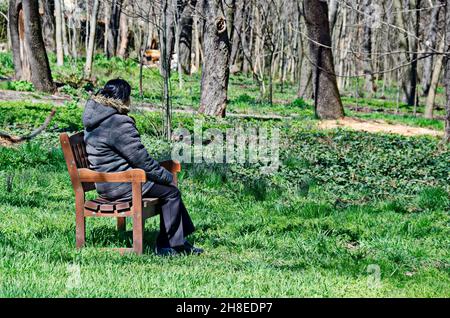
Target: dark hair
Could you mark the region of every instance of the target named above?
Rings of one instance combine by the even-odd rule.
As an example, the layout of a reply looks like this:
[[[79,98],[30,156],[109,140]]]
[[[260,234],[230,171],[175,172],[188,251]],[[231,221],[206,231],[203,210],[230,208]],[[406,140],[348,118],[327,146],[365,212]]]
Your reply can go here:
[[[98,91],[98,94],[100,94],[108,98],[111,98],[118,99],[125,103],[129,101],[130,96],[131,92],[131,88],[130,84],[126,81],[122,79],[112,79],[107,82],[103,88]]]

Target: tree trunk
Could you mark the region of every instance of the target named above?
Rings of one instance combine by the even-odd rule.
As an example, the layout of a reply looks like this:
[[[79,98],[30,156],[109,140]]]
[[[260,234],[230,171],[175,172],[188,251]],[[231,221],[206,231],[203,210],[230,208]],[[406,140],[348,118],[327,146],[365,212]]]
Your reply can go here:
[[[9,21],[10,36],[12,52],[13,61],[15,70],[15,80],[22,80],[24,76],[23,70],[23,66],[21,52],[21,47],[24,40],[23,25],[23,21],[20,17],[21,15],[23,19],[23,14],[20,2],[14,0],[10,0],[9,3],[8,15]],[[18,31],[22,29],[22,32]]]
[[[337,0],[330,0],[329,3],[329,18],[330,30],[330,34],[333,34],[335,24],[336,24],[339,1]]]
[[[109,22],[107,38],[107,57],[110,58],[116,54],[118,38],[118,31],[120,27],[120,17],[122,0],[111,0],[110,5],[111,3],[111,9],[110,13],[111,13]],[[106,5],[110,4],[106,1]]]
[[[169,30],[168,25],[169,21],[168,21],[170,9],[169,0],[162,0],[161,7],[161,17],[160,40],[161,62],[161,70],[163,78],[163,98],[164,120],[164,128],[165,136],[169,141],[171,138],[171,111],[170,88],[170,66],[169,43],[168,34]]]
[[[93,57],[95,48],[95,36],[96,32],[97,20],[99,4],[99,0],[94,0],[90,22],[89,21],[90,26],[89,35],[88,46],[88,50],[86,56],[86,62],[84,71],[84,75],[87,79],[91,77]]]
[[[78,58],[78,44],[79,36],[78,29],[80,28],[81,24],[80,19],[77,12],[78,5],[78,1],[76,0],[75,1],[71,13],[69,20],[69,29],[70,29],[69,33],[71,34],[70,38],[71,52],[73,58],[76,59]]]
[[[236,62],[241,42],[240,40],[241,34],[239,33],[243,32],[244,16],[243,17],[244,11],[244,3],[243,1],[239,1],[235,7],[236,7],[236,11],[234,15],[234,21],[233,25],[235,29],[232,33],[234,37],[230,37],[231,42],[232,41],[230,57],[230,64],[232,70]]]
[[[104,35],[104,54],[107,55],[108,55],[108,39],[110,31],[109,30],[110,25],[111,7],[109,4],[110,3],[105,3],[104,6],[104,20],[105,24]]]
[[[194,62],[194,70],[191,69],[191,73],[196,72],[198,72],[200,65],[200,56],[201,48],[200,50],[199,30],[199,21],[198,16],[199,16],[197,12],[194,13],[193,22],[193,37],[194,53],[195,57]]]
[[[55,6],[54,0],[44,0],[43,3],[44,8],[43,23],[43,27],[44,41],[47,49],[52,50],[52,52],[55,48],[55,18],[54,14]]]
[[[117,56],[124,58],[126,57],[126,53],[128,45],[129,22],[128,20],[129,20],[128,16],[124,13],[124,10],[121,10],[119,25],[119,34],[120,40],[117,51]],[[126,0],[122,4],[125,8],[126,4]]]
[[[199,112],[207,115],[220,116],[224,117],[227,101],[227,96],[229,73],[230,46],[225,18],[221,0],[203,0],[202,11],[205,19],[203,36],[204,38],[204,54],[201,85],[201,98]]]
[[[62,66],[64,63],[63,38],[62,40],[62,22],[61,5],[61,1],[63,0],[55,0],[55,7],[56,39],[56,49],[57,65]]]
[[[427,42],[429,47],[435,48],[438,29],[439,13],[442,6],[438,5],[432,10],[429,27],[428,29],[426,42]],[[432,79],[433,67],[433,55],[429,56],[424,59],[422,83],[423,92],[423,96],[427,96],[429,92]],[[430,51],[430,49],[426,48],[426,51]]]
[[[175,28],[179,15],[178,8],[178,1],[182,0],[163,0],[161,4],[161,14],[165,15],[163,18],[161,15],[161,29],[164,25],[165,30],[161,30],[160,39],[160,46],[164,46],[164,50],[166,50],[168,60],[168,64],[160,63],[160,72],[163,77],[166,72],[170,77],[170,72],[172,57],[174,53],[176,39]],[[164,40],[163,42],[162,35],[164,35]],[[163,69],[166,67],[169,69],[167,70]],[[161,56],[163,53],[161,48],[161,50]]]
[[[11,39],[13,50],[13,59],[15,66],[16,78],[22,80],[30,80],[36,89],[41,91],[54,93],[55,87],[52,78],[44,42],[42,35],[42,30],[39,12],[39,6],[37,1],[28,1],[10,0],[9,5],[10,27]]]
[[[415,29],[415,37],[412,41],[413,45],[412,46],[412,50],[413,52],[411,58],[410,79],[411,79],[410,83],[409,92],[408,105],[417,105],[417,86],[418,78],[417,74],[418,60],[417,61],[418,54],[417,54],[419,46],[419,39],[420,33],[419,35],[420,25],[420,0],[415,0]]]
[[[409,53],[411,46],[409,42],[409,38],[405,32],[400,31],[398,40],[399,46],[399,50],[404,52],[402,56],[406,62],[411,62],[411,57]],[[394,0],[394,9],[397,14],[396,17],[396,24],[400,29],[405,30],[407,29],[405,25],[403,14],[404,8],[401,0]],[[402,86],[405,96],[405,100],[408,104],[413,105],[413,103],[409,89],[409,85],[410,79],[409,77],[410,73],[407,73],[408,76],[403,76]]]
[[[445,52],[447,52],[445,59],[445,76],[444,81],[446,88],[446,98],[447,96],[446,105],[445,128],[444,142],[449,143],[450,141],[450,54],[449,56],[450,48],[450,0],[446,0],[446,5],[445,9],[446,13],[446,34]]]
[[[405,55],[406,59],[410,64],[409,68],[406,72],[402,86],[405,94],[405,102],[411,106],[415,104],[416,100],[417,72],[417,59],[418,43],[420,20],[420,0],[408,0],[409,6],[405,7],[400,0],[395,0],[395,9],[397,13],[398,26],[402,29],[408,30],[411,35],[406,35],[405,32],[400,31],[400,49],[406,51]],[[415,11],[415,19],[413,23],[411,23],[408,18],[409,25],[413,25],[416,29],[412,32],[409,27],[405,25],[405,21],[403,13],[408,14]],[[416,36],[412,36],[413,33]]]
[[[334,71],[334,66],[333,57],[331,49],[331,40],[328,17],[328,10],[326,1],[314,0],[304,0],[304,12],[309,38],[313,41],[310,41],[310,53],[313,64],[313,82],[315,110],[316,116],[321,119],[336,119],[344,116],[344,112],[336,81],[336,77]]]
[[[431,79],[429,86],[425,109],[425,113],[424,114],[425,118],[433,118],[434,102],[435,102],[436,90],[439,79],[442,69],[444,55],[438,55],[435,59],[434,67]],[[445,46],[445,38],[443,38],[439,46],[439,51],[441,52],[445,49],[444,44]]]
[[[374,93],[374,81],[372,63],[372,31],[371,20],[370,22],[372,0],[364,0],[363,6],[365,15],[363,29],[363,49],[364,53],[363,62],[364,67],[365,89],[368,97],[371,98]]]
[[[66,22],[65,17],[65,11],[64,0],[60,0],[61,2],[61,24],[62,30],[61,28],[62,33],[63,47],[63,51],[65,56],[69,56],[69,44],[67,34]]]
[[[179,33],[179,47],[178,58],[180,63],[181,69],[184,74],[191,74],[191,64],[192,42],[193,13],[193,9],[195,8],[197,0],[184,0],[183,6],[181,11],[178,31]]]

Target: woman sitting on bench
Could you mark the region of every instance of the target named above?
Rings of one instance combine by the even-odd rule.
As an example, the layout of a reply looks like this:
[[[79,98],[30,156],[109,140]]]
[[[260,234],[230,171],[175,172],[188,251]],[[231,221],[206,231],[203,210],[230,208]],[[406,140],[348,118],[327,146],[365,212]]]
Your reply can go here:
[[[118,172],[136,168],[142,169],[146,172],[148,180],[142,187],[143,198],[159,198],[161,204],[160,225],[160,232],[157,238],[156,251],[157,255],[176,255],[181,253],[200,254],[204,251],[192,245],[184,238],[194,231],[194,226],[181,198],[181,193],[173,183],[173,177],[171,173],[159,165],[157,161],[151,158],[141,141],[133,119],[127,115],[129,111],[131,87],[124,79],[115,79],[107,82],[105,86],[87,102],[83,115],[83,124],[85,128],[85,138],[86,148],[91,169],[100,172]],[[96,183],[96,189],[100,196],[110,200],[130,200],[132,196],[131,183]]]

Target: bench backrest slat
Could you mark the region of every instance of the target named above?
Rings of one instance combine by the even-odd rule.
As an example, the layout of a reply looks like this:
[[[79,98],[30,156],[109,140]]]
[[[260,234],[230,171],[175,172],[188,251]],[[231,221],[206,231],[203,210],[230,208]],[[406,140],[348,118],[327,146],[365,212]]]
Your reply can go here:
[[[60,140],[69,173],[75,192],[80,186],[86,192],[93,190],[95,190],[95,183],[80,183],[77,170],[81,168],[89,168],[89,163],[87,154],[86,150],[86,146],[84,142],[84,132],[79,132],[69,137],[66,133],[60,134]]]

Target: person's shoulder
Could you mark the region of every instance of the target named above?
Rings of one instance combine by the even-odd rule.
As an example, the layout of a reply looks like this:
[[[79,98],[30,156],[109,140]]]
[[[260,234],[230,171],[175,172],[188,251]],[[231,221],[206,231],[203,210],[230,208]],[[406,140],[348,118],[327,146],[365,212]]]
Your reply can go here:
[[[108,127],[110,131],[110,136],[114,139],[120,137],[124,134],[128,135],[129,134],[133,135],[137,134],[137,130],[134,119],[124,114],[117,113],[113,115],[106,121],[102,124]]]
[[[110,121],[115,123],[118,124],[130,124],[135,125],[135,120],[131,117],[127,115],[118,113],[116,113],[109,118]]]

